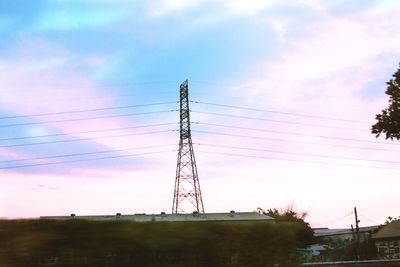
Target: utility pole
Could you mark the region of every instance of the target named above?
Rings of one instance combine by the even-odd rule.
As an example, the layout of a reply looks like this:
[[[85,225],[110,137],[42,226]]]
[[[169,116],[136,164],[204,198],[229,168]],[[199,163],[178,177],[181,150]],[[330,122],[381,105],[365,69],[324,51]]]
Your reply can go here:
[[[359,224],[360,220],[358,218],[357,209],[355,206],[354,208],[355,221],[356,229],[356,255],[358,260],[359,258],[359,247],[360,243],[359,230]]]
[[[356,239],[354,228],[352,223],[351,226],[352,237],[353,243]]]
[[[188,90],[188,79],[180,85],[180,136],[175,183],[174,192],[172,211],[173,214],[188,212],[204,213],[204,209],[200,187],[194,152],[191,138],[190,117]]]

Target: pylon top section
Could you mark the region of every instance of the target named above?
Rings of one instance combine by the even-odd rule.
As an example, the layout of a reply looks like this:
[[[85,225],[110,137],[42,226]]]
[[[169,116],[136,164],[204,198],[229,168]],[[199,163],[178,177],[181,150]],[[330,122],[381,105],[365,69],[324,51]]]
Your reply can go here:
[[[185,80],[180,86],[180,138],[182,139],[186,139],[191,137],[190,124],[190,111],[189,106],[188,85],[188,80]]]

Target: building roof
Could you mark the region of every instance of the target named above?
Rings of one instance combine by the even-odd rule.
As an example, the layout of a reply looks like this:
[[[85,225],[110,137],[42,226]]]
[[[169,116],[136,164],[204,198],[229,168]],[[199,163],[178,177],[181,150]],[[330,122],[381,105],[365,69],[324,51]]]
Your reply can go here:
[[[331,236],[340,235],[352,234],[352,229],[350,228],[337,229],[321,228],[315,228],[314,231],[314,236],[319,237]],[[370,232],[375,230],[378,229],[379,226],[368,226],[364,227],[360,227],[359,229],[359,233]]]
[[[400,220],[399,220],[391,222],[387,225],[386,225],[375,234],[373,235],[372,236],[373,239],[382,239],[389,238],[400,237]]]
[[[78,219],[95,220],[103,221],[108,220],[125,220],[139,222],[164,221],[169,222],[181,222],[204,221],[273,221],[274,219],[269,216],[255,212],[236,212],[232,211],[228,213],[211,213],[173,214],[167,214],[163,213],[159,214],[144,214],[122,215],[118,213],[115,215],[90,215],[76,216],[72,213],[71,216],[41,216],[40,219],[63,220],[74,219],[74,218]]]

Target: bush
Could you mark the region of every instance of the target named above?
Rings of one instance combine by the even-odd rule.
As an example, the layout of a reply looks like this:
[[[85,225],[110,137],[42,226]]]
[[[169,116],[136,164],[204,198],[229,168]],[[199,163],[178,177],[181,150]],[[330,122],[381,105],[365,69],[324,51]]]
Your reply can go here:
[[[65,221],[39,220],[28,220],[0,221],[0,266],[18,267],[23,266],[92,266],[189,266],[247,266],[251,267],[280,265],[281,266],[291,266],[295,265],[294,253],[299,232],[303,227],[296,223],[282,223],[276,224],[261,222],[250,223],[180,222],[158,222],[140,223],[125,221],[90,221],[74,219]]]

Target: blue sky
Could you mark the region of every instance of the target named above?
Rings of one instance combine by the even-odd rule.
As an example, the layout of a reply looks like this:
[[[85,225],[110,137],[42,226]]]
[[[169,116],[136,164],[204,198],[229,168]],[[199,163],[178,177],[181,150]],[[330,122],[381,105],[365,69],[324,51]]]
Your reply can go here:
[[[395,1],[334,1],[300,0],[286,1],[202,0],[112,1],[73,0],[69,1],[0,1],[0,128],[0,154],[1,164],[0,217],[36,217],[41,215],[130,213],[135,212],[157,213],[171,210],[178,140],[178,119],[177,106],[179,83],[189,78],[190,99],[196,101],[262,109],[258,111],[195,103],[191,103],[193,126],[193,138],[206,211],[253,210],[257,208],[278,208],[295,202],[299,209],[309,212],[309,221],[315,226],[350,226],[351,215],[335,222],[357,206],[364,217],[363,225],[381,223],[389,216],[396,216],[399,198],[396,189],[400,185],[396,178],[400,169],[397,165],[398,143],[374,138],[369,130],[376,114],[386,106],[385,84],[398,67],[400,55],[399,4]],[[59,164],[52,164],[59,161],[84,160],[103,156],[118,158]],[[49,164],[41,166],[7,169],[3,168],[25,164]],[[136,105],[161,102],[166,104],[132,107]],[[71,114],[61,112],[90,110]]]

